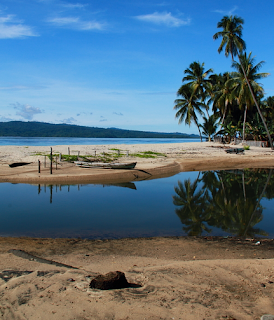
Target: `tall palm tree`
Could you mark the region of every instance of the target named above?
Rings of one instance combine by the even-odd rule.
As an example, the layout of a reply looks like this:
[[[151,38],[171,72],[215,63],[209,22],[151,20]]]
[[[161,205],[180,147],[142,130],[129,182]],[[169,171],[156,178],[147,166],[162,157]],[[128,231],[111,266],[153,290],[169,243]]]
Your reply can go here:
[[[204,103],[200,102],[197,96],[193,96],[192,94],[193,92],[189,85],[182,85],[179,90],[178,89],[177,95],[182,97],[180,99],[176,99],[174,109],[178,110],[175,115],[175,117],[179,119],[179,124],[185,121],[185,125],[186,124],[190,126],[192,122],[193,120],[198,129],[201,141],[202,141],[201,131],[200,130],[198,120],[197,113],[200,115],[204,115],[202,108],[204,108]]]
[[[246,46],[244,40],[240,37],[242,37],[242,32],[244,20],[242,18],[235,16],[224,16],[221,21],[217,23],[217,28],[222,28],[223,30],[214,34],[213,37],[214,40],[222,36],[222,42],[218,49],[219,54],[225,47],[225,55],[227,58],[230,54],[234,62],[234,56],[237,55],[247,84],[258,112],[265,127],[268,136],[269,142],[271,149],[274,149],[271,137],[264,119],[254,94],[251,86],[247,78],[244,68],[241,63],[239,55],[245,50]]]
[[[215,75],[211,75],[210,77],[212,82],[214,83],[211,97],[210,102],[212,102],[213,106],[212,106],[214,114],[218,113],[221,118],[222,118],[221,123],[222,124],[223,124],[227,113],[229,109],[231,109],[235,103],[235,98],[236,98],[230,81],[231,77],[230,73],[226,72],[223,74]]]
[[[264,91],[262,87],[257,81],[258,80],[267,77],[270,73],[258,73],[258,70],[263,66],[264,60],[255,65],[255,61],[254,57],[251,57],[251,51],[247,57],[246,53],[239,55],[240,63],[233,61],[232,67],[236,69],[236,72],[231,72],[232,78],[229,82],[232,82],[232,86],[233,86],[236,93],[238,103],[240,107],[244,107],[244,111],[243,132],[242,139],[245,140],[245,126],[247,110],[251,109],[253,107],[254,103],[252,95],[247,84],[247,80],[251,87],[253,92],[257,97],[263,94]]]
[[[187,84],[191,87],[192,91],[192,97],[196,95],[200,96],[201,98],[201,102],[204,102],[208,94],[207,93],[209,89],[210,81],[208,77],[209,74],[213,72],[213,69],[211,69],[205,70],[204,63],[202,63],[194,61],[194,62],[189,65],[189,67],[183,72],[187,75],[183,78],[182,82],[186,82],[187,80]],[[208,106],[205,106],[207,114],[208,114]]]

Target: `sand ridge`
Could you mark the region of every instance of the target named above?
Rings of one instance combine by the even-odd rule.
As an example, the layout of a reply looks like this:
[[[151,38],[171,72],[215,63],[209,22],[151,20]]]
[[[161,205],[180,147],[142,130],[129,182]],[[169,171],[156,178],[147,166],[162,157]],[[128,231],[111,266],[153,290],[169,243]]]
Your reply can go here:
[[[117,161],[120,162],[137,162],[137,167],[133,170],[89,169],[76,167],[73,163],[61,162],[58,161],[57,170],[54,163],[52,174],[50,174],[49,163],[48,157],[46,167],[44,167],[45,154],[50,154],[50,147],[40,146],[0,146],[0,182],[15,182],[38,183],[54,182],[58,183],[95,182],[124,182],[148,179],[158,178],[166,176],[170,176],[182,171],[190,171],[260,167],[273,167],[274,152],[270,148],[252,147],[243,154],[227,154],[224,149],[236,146],[232,146],[209,142],[195,143],[150,144],[124,145],[104,145],[52,146],[53,154],[68,154],[68,148],[70,148],[70,155],[77,155],[79,151],[82,156],[104,153],[102,152],[116,152],[111,149],[118,149],[125,155]],[[159,156],[154,159],[148,158],[148,159],[131,156],[126,156],[127,151],[132,154],[149,151],[165,154],[167,156]],[[14,162],[31,162],[31,164],[24,166],[10,169],[9,164]],[[38,160],[41,160],[41,174],[38,173]]]

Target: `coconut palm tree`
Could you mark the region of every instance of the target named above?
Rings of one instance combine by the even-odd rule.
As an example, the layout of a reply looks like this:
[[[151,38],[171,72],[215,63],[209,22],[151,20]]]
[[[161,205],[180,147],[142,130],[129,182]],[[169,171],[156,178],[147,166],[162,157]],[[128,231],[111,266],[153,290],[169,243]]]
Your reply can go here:
[[[189,85],[182,85],[178,91],[177,94],[181,98],[175,100],[175,105],[173,109],[178,110],[175,115],[175,117],[179,119],[179,124],[183,122],[184,121],[186,125],[191,125],[192,121],[194,122],[198,129],[201,141],[202,141],[201,131],[200,130],[198,120],[197,113],[200,115],[205,115],[201,108],[204,108],[204,105],[197,96],[198,95],[192,95],[193,91]]]
[[[226,72],[223,74],[215,75],[211,75],[210,78],[213,83],[213,88],[211,97],[210,102],[212,102],[212,107],[214,114],[218,113],[221,118],[222,116],[221,124],[223,125],[227,112],[236,104],[235,99],[236,99],[232,86],[232,84],[229,80],[233,77],[231,77],[230,73]]]
[[[271,149],[274,149],[271,137],[260,109],[254,94],[251,86],[247,78],[244,67],[242,66],[241,61],[239,55],[245,50],[246,46],[244,40],[240,37],[242,37],[242,32],[244,20],[242,18],[235,16],[224,16],[221,21],[217,23],[217,28],[222,28],[223,30],[214,34],[212,38],[215,40],[222,36],[222,42],[218,49],[219,54],[225,48],[225,55],[227,58],[230,54],[234,62],[234,56],[237,55],[247,84],[258,112],[265,127],[268,136],[269,142]]]
[[[247,110],[249,110],[253,107],[254,103],[252,94],[248,87],[247,82],[248,81],[251,87],[253,92],[257,97],[263,94],[264,91],[262,87],[257,81],[258,80],[267,77],[270,73],[258,73],[258,70],[263,66],[264,60],[255,65],[255,61],[254,57],[251,57],[251,51],[247,57],[246,53],[239,56],[240,62],[233,61],[232,67],[236,69],[236,72],[231,73],[232,78],[227,82],[231,82],[234,89],[235,95],[240,108],[244,107],[244,113],[243,130],[242,139],[245,140],[245,127]]]
[[[211,141],[213,136],[219,133],[218,131],[219,123],[217,122],[218,120],[214,114],[210,116],[208,117],[210,118],[203,117],[204,123],[199,125],[202,130],[203,130],[202,132],[206,137],[207,135],[208,141]]]
[[[201,98],[201,102],[204,102],[208,95],[208,92],[210,84],[210,80],[207,76],[214,71],[211,68],[205,71],[204,63],[202,63],[194,61],[194,62],[189,65],[189,67],[183,72],[187,75],[181,80],[189,85],[192,90],[192,97],[196,95],[197,95]],[[208,114],[208,106],[205,106],[207,114]]]

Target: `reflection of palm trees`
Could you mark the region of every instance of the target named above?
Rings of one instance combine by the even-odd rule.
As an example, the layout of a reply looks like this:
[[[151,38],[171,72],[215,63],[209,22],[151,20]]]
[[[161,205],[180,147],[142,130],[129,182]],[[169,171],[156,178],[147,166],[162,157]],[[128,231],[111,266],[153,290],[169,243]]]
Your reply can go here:
[[[207,205],[208,193],[203,190],[198,191],[197,188],[198,183],[197,179],[193,184],[189,179],[185,180],[183,184],[178,180],[178,186],[175,187],[176,194],[173,198],[173,204],[179,207],[176,211],[176,213],[184,225],[183,230],[189,235],[201,235],[204,231],[209,232],[211,231],[204,222],[207,220]]]
[[[210,232],[209,226],[219,228],[226,232],[242,237],[268,236],[266,232],[260,229],[255,227],[263,218],[262,214],[263,209],[260,203],[263,196],[266,196],[266,191],[273,190],[271,177],[272,171],[271,169],[266,180],[266,170],[256,170],[203,172],[201,177],[192,182],[188,179],[183,182],[179,182],[175,189],[176,195],[172,197],[174,205],[177,206],[176,213],[184,225],[183,230],[189,235],[201,235],[204,231]],[[267,194],[268,198],[273,198],[274,191]],[[202,184],[201,188],[198,188],[198,182]],[[267,188],[268,184],[271,187]]]
[[[250,199],[238,199],[234,219],[234,223],[229,227],[232,229],[228,230],[233,234],[235,234],[240,237],[254,237],[257,235],[263,236],[267,236],[266,232],[258,228],[254,228],[255,225],[262,221],[263,218],[262,213],[263,209],[260,205],[258,208],[256,199],[248,198]]]

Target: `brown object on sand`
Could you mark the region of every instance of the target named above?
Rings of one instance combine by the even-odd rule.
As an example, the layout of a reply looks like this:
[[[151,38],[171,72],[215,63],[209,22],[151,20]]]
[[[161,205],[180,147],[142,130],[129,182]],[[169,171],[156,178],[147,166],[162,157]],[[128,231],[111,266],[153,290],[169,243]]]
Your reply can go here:
[[[129,287],[129,284],[126,278],[124,273],[119,271],[113,271],[115,272],[110,272],[104,275],[99,275],[92,280],[89,287],[102,290],[118,289],[125,288]]]

